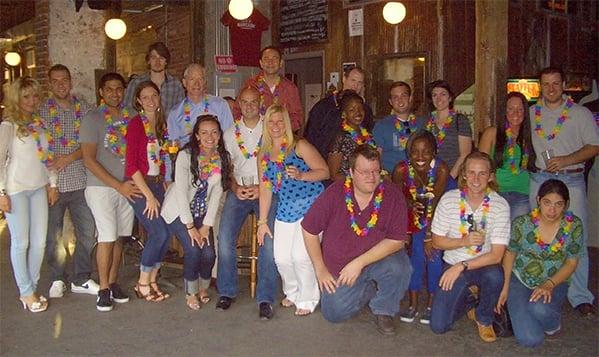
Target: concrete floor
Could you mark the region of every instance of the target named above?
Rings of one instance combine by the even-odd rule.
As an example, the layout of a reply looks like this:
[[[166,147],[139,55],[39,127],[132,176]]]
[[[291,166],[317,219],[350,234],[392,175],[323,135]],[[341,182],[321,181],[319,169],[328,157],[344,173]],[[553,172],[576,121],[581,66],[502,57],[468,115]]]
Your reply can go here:
[[[132,299],[129,303],[116,306],[112,312],[102,313],[95,310],[95,296],[67,293],[63,299],[51,300],[48,311],[36,314],[21,310],[9,260],[8,235],[4,222],[0,222],[0,356],[122,355],[127,356],[199,355],[204,356],[383,356],[391,355],[398,356],[523,355],[599,356],[599,318],[583,319],[569,306],[565,308],[562,334],[557,339],[548,340],[540,349],[532,350],[519,347],[513,338],[503,338],[492,344],[483,343],[478,337],[474,323],[464,318],[457,323],[453,331],[441,336],[434,335],[426,325],[400,323],[397,318],[398,334],[394,337],[385,337],[377,333],[370,322],[362,316],[340,324],[330,324],[324,320],[318,310],[313,315],[300,318],[293,316],[293,310],[276,307],[274,320],[260,322],[256,306],[249,296],[246,280],[242,280],[242,292],[230,310],[221,313],[215,310],[216,291],[212,290],[213,300],[196,313],[185,307],[179,270],[166,268],[162,282],[173,296],[163,303],[148,303],[135,298],[132,290],[137,274],[137,268],[131,261],[123,269],[121,277],[122,285],[127,287]],[[40,283],[40,292],[47,296],[49,278],[44,266]],[[597,296],[597,260],[595,255],[592,285]]]

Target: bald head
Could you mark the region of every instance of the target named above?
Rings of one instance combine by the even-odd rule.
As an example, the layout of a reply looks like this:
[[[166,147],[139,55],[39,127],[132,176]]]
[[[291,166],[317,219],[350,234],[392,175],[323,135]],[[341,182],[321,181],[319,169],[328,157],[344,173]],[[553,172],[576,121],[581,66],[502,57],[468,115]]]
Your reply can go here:
[[[246,122],[251,121],[251,122],[259,120],[260,94],[258,90],[254,87],[250,86],[242,89],[238,97],[239,104],[243,117]]]

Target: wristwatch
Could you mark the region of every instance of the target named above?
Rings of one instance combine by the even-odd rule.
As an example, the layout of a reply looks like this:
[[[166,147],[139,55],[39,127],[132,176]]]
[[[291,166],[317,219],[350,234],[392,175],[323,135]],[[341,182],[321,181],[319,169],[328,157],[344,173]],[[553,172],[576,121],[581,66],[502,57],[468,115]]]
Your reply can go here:
[[[468,270],[469,263],[466,261],[462,261],[461,263],[464,267],[464,271],[467,270]]]

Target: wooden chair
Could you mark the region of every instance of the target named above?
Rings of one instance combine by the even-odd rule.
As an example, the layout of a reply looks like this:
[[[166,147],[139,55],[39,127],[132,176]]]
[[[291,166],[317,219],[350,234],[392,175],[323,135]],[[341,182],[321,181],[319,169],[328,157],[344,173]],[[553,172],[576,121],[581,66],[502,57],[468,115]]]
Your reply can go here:
[[[247,218],[240,231],[237,247],[238,269],[238,274],[249,274],[250,278],[250,295],[253,299],[255,297],[257,281],[257,271],[258,249],[257,237],[256,216],[253,212]]]

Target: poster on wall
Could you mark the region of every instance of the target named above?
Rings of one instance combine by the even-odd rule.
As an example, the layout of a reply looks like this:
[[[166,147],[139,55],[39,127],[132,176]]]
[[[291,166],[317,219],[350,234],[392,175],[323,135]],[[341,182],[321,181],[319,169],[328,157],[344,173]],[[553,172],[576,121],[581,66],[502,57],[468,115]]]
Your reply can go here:
[[[317,42],[325,42],[328,37],[327,19],[328,13],[328,7],[327,0],[281,0],[280,6],[279,42],[281,46],[286,47]]]
[[[350,37],[357,36],[363,36],[363,10],[361,7],[360,9],[348,10],[349,34]]]

